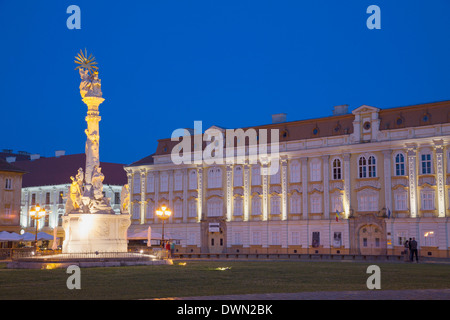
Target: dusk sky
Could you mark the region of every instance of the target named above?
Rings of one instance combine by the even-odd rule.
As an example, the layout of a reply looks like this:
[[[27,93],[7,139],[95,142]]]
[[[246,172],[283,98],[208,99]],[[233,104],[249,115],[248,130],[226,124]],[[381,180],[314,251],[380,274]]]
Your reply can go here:
[[[55,150],[66,150],[67,154],[84,153],[87,108],[79,94],[80,78],[73,59],[82,48],[96,56],[105,101],[100,107],[100,161],[128,164],[154,153],[158,139],[169,138],[176,128],[192,128],[196,120],[202,120],[204,130],[213,124],[230,129],[270,123],[272,113],[287,113],[288,121],[331,116],[333,106],[345,104],[352,110],[364,104],[383,109],[450,99],[450,0],[416,1],[412,0],[284,1],[245,0],[89,1],[0,1],[1,83],[0,87],[2,128],[0,149],[21,150],[52,157]],[[381,30],[369,30],[365,23],[370,16],[366,11],[371,4],[381,8]],[[66,24],[70,4],[81,8],[81,30],[69,30]]]

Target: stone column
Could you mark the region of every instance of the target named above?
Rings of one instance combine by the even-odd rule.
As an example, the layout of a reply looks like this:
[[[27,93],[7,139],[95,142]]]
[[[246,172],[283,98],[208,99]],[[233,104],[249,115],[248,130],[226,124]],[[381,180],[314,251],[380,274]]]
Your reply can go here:
[[[159,197],[160,181],[159,183],[160,172],[158,171],[153,171],[154,177],[154,186],[155,196],[154,200],[155,202],[155,206],[154,211],[159,210]],[[155,211],[153,214],[154,219],[156,220]]]
[[[437,186],[438,204],[438,217],[446,217],[445,194],[445,190],[444,167],[444,149],[443,140],[434,141],[436,160],[436,182]]]
[[[330,209],[329,188],[329,155],[324,155],[326,156],[322,156],[323,168],[323,177],[324,197],[324,214],[323,219],[324,219],[328,220],[329,218]]]
[[[308,159],[305,157],[301,158],[300,159],[302,168],[302,175],[301,179],[302,183],[302,219],[307,220],[309,211],[308,208]]]
[[[343,204],[345,216],[345,218],[348,218],[350,214],[351,202],[351,181],[350,162],[351,154],[347,153],[343,155],[344,163],[344,195]]]
[[[244,177],[243,185],[244,183],[244,206],[243,211],[244,209],[244,221],[248,221],[249,219],[249,211],[250,191],[251,186],[250,183],[250,166],[247,162],[244,166],[243,179]]]
[[[197,168],[197,177],[198,181],[197,185],[198,189],[197,188],[198,194],[198,208],[197,206],[198,212],[197,220],[199,223],[202,219],[203,205],[203,168],[199,165]]]
[[[416,180],[417,174],[417,169],[416,163],[417,151],[415,145],[407,145],[408,151],[407,153],[408,157],[408,167],[409,185],[410,207],[410,217],[415,218],[417,217],[417,178]]]
[[[287,200],[288,202],[287,192],[288,186],[287,175],[288,165],[288,161],[287,157],[282,157],[281,160],[281,166],[280,168],[281,172],[280,176],[281,180],[282,195],[281,196],[281,218],[282,220],[286,220],[288,219]]]
[[[172,215],[169,217],[168,222],[170,223],[173,221],[174,217],[174,203],[173,199],[174,183],[174,172],[173,170],[169,170],[168,173],[168,182],[169,200],[169,207],[172,212]]]
[[[227,163],[226,168],[226,217],[226,221],[231,221],[232,219],[233,203],[233,165]]]
[[[141,169],[140,172],[141,195],[140,204],[140,224],[145,224],[145,214],[146,198],[145,200],[146,192],[146,171],[145,169]]]
[[[393,210],[392,201],[392,192],[391,177],[392,175],[391,170],[391,166],[392,150],[383,150],[382,152],[384,156],[384,183],[385,199],[385,203],[386,213],[387,215],[389,210],[390,210],[392,215]]]
[[[187,222],[188,212],[188,169],[186,168],[184,169],[183,170],[183,181],[182,185],[183,193],[183,223],[185,223]]]
[[[261,172],[262,187],[263,191],[262,206],[262,214],[263,218],[262,219],[263,221],[267,221],[268,219],[268,176],[269,175],[268,164],[269,163],[266,162],[262,163]]]
[[[132,194],[133,182],[133,174],[131,170],[128,170],[127,173],[127,182],[128,186],[129,194],[128,208],[127,209],[129,214],[132,215],[132,207],[131,207],[133,192]],[[121,200],[123,200],[122,198]]]

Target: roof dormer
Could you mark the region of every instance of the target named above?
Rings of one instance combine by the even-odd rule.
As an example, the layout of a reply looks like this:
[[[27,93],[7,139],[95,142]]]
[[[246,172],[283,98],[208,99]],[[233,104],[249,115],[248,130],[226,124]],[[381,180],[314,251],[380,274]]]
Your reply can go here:
[[[380,125],[379,113],[380,109],[371,106],[363,105],[352,111],[352,113],[355,117],[353,124],[353,133],[351,136],[351,141],[355,143],[362,143],[367,142],[376,141],[379,131],[379,123]]]

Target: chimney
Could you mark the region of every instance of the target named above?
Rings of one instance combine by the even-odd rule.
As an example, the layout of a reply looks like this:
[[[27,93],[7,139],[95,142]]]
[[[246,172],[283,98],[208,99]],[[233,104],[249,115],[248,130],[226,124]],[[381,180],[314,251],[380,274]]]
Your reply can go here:
[[[55,157],[57,157],[64,156],[65,154],[65,150],[58,150],[56,151],[55,152]]]
[[[280,113],[278,114],[273,114],[272,117],[272,124],[281,123],[286,122],[286,118],[287,114],[285,113]]]
[[[40,154],[31,154],[30,156],[30,160],[35,160],[40,158]]]
[[[16,161],[16,157],[14,156],[9,156],[11,157],[6,157],[6,161],[9,163],[15,162]]]
[[[338,106],[334,106],[333,109],[333,115],[338,116],[336,115],[341,115],[348,114],[348,105],[340,105]]]

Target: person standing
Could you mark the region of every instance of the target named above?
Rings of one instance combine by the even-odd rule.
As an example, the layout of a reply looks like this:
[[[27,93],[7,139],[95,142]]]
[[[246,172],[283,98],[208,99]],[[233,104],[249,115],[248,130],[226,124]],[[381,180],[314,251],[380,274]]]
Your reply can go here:
[[[406,262],[410,261],[410,249],[409,251],[410,241],[408,240],[406,240],[404,244],[404,256],[405,254],[404,258]]]
[[[415,255],[417,264],[418,262],[418,256],[417,243],[414,237],[413,236],[411,243],[410,241],[411,249],[411,261],[412,263],[414,259],[414,255]]]

